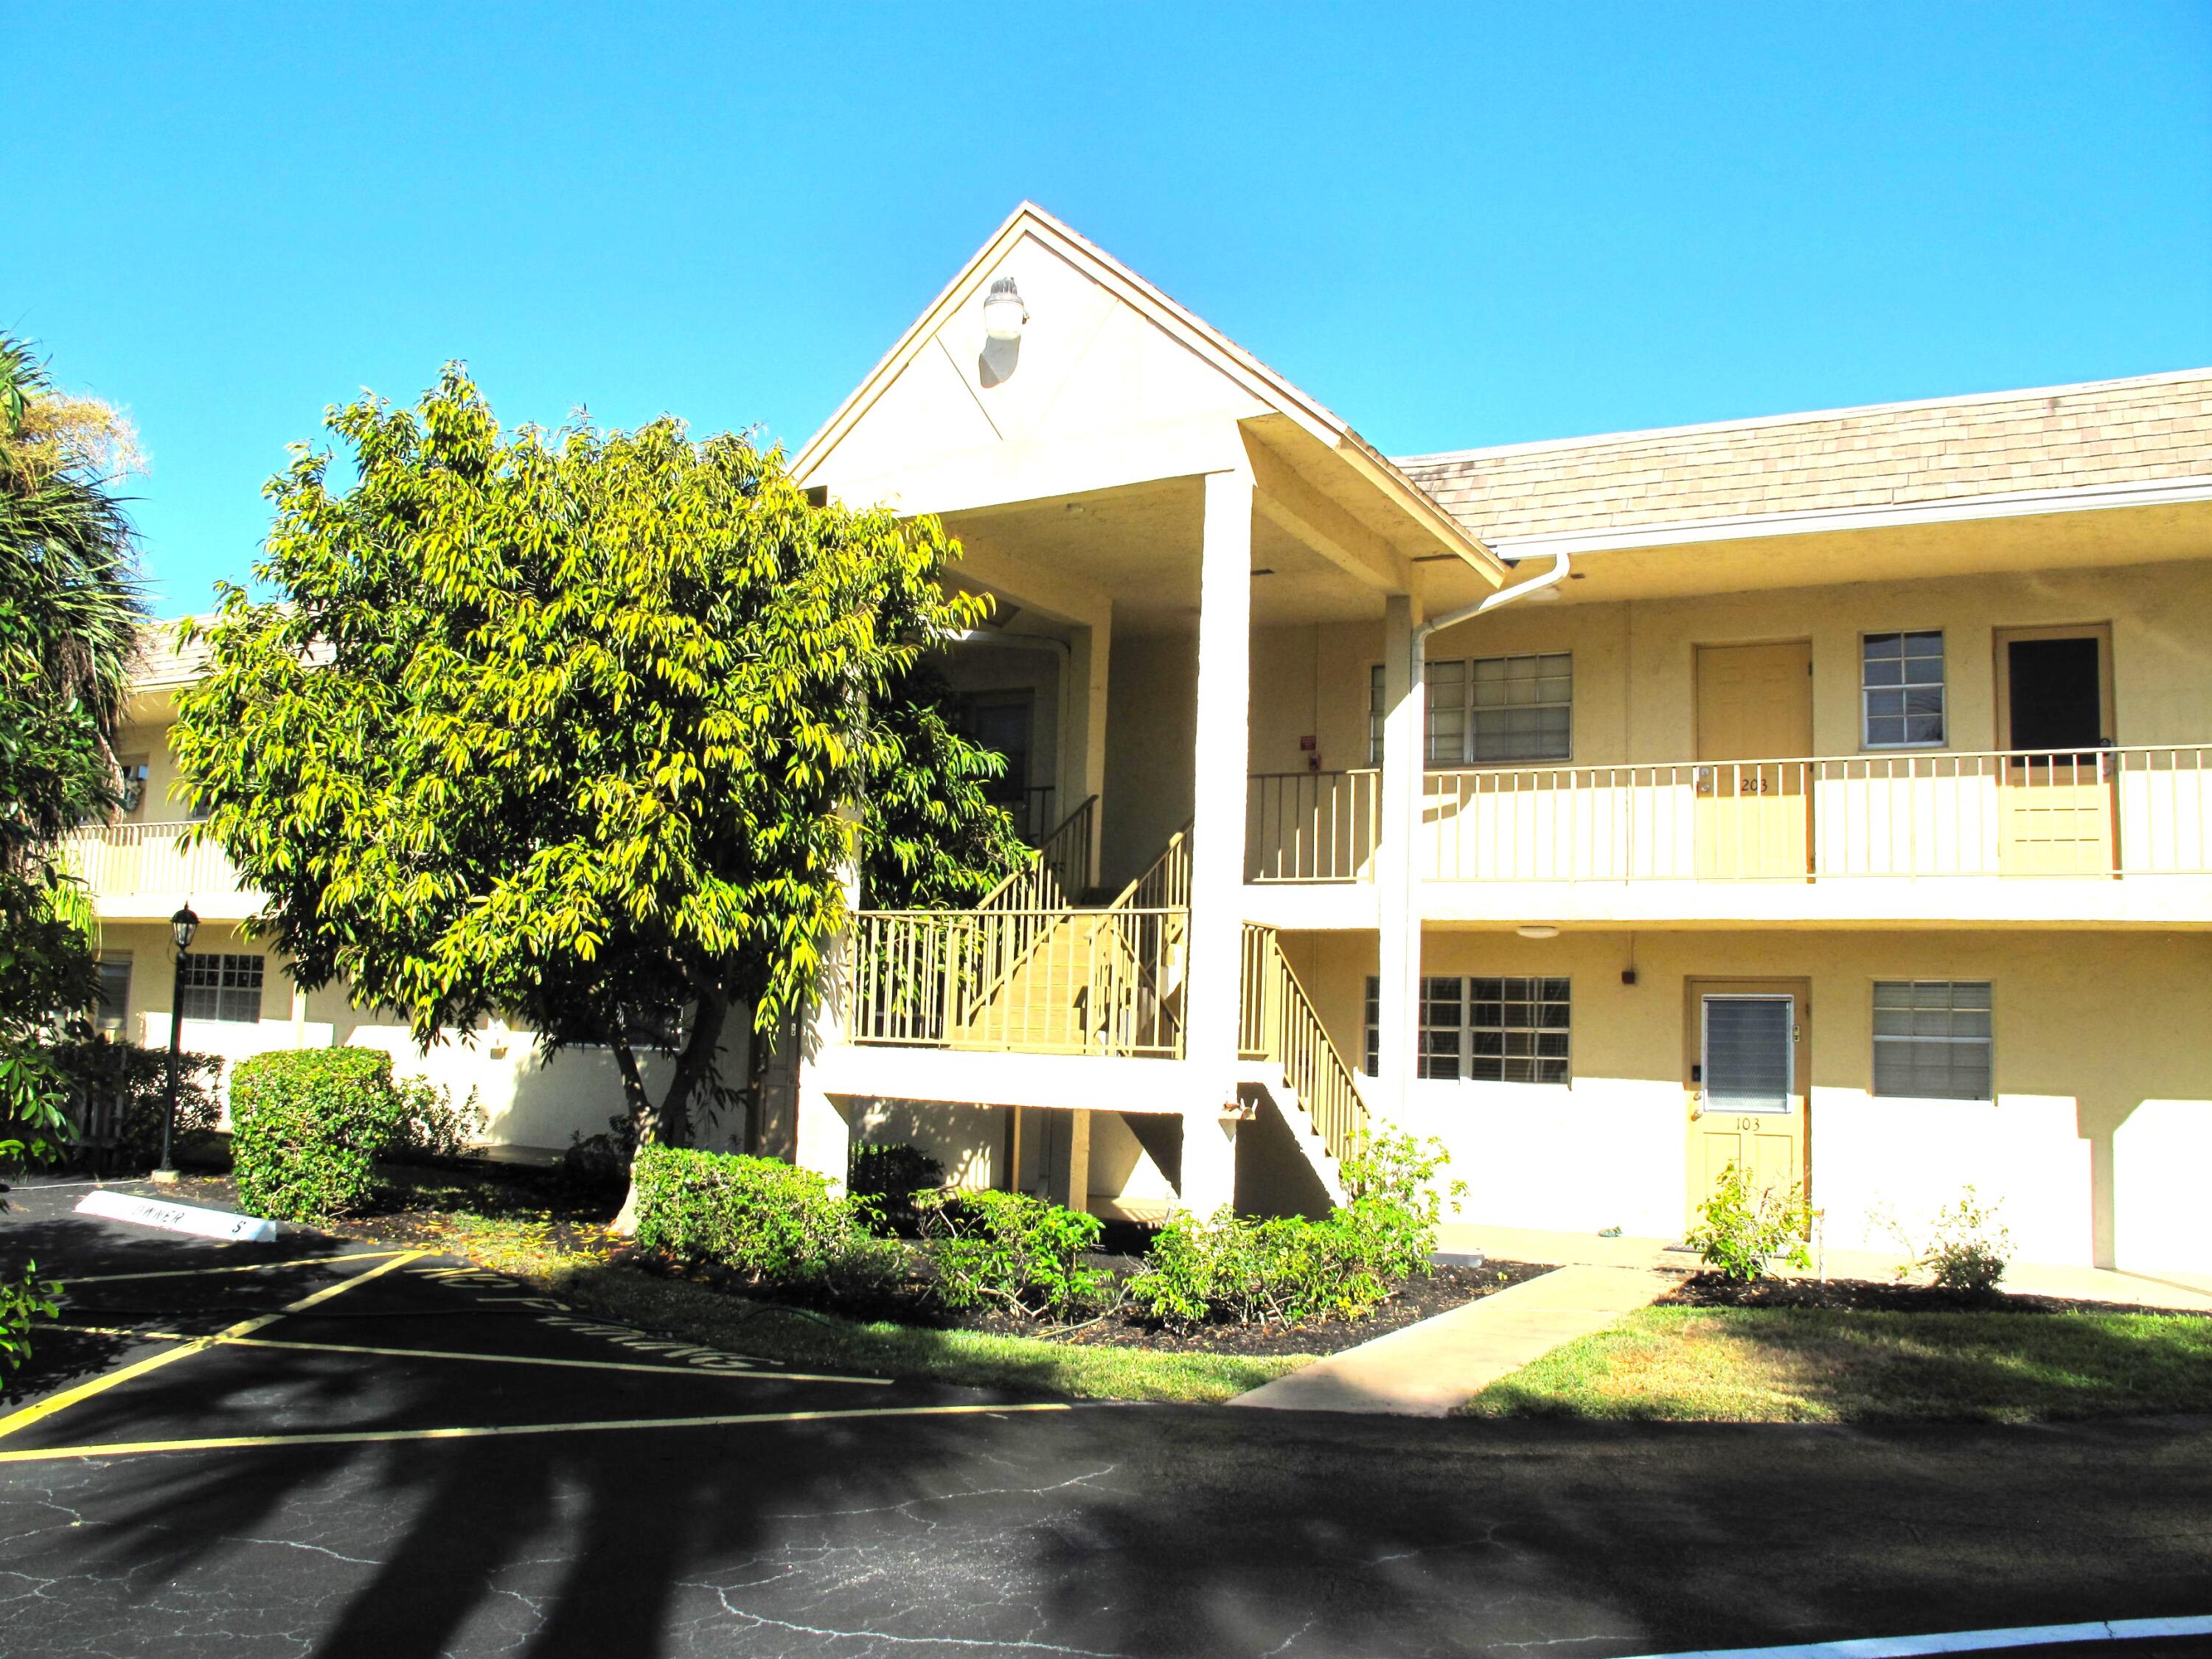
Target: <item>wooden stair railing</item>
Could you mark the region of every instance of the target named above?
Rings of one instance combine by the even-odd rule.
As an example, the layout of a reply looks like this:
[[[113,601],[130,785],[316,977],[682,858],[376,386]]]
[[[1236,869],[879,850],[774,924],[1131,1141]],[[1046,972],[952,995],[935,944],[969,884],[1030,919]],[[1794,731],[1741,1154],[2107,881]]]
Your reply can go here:
[[[1282,951],[1275,929],[1248,923],[1244,928],[1241,982],[1239,1045],[1242,1056],[1278,1066],[1328,1152],[1340,1162],[1364,1152],[1370,1133],[1369,1114],[1351,1070],[1335,1048],[1305,990]]]

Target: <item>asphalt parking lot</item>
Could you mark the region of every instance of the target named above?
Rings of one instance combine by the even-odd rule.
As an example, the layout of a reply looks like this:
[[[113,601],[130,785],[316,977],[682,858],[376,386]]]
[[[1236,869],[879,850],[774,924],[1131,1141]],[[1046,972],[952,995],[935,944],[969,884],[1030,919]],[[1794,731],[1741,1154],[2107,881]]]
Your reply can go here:
[[[0,1652],[379,1655],[1139,1655],[1643,1653],[2212,1613],[2212,1426],[2201,1422],[1873,1431],[1418,1422],[1018,1401],[914,1382],[805,1375],[594,1322],[463,1262],[295,1237],[271,1245],[214,1244],[72,1214],[81,1187],[18,1189],[0,1249],[67,1281],[67,1330],[42,1333],[35,1365],[0,1406]],[[2203,1638],[2170,1638],[2084,1649],[2144,1659],[2212,1652]]]

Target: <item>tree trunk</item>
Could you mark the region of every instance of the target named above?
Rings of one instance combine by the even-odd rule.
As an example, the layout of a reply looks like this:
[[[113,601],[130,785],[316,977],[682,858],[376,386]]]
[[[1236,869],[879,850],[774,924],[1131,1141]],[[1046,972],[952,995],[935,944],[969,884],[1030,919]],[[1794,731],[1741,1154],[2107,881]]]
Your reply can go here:
[[[637,1196],[635,1167],[637,1152],[657,1140],[660,1125],[645,1086],[634,1050],[628,1040],[626,1025],[617,1014],[611,1046],[619,1073],[633,1129],[629,1180],[625,1199],[609,1231],[621,1237],[631,1236],[635,1231]]]
[[[638,1125],[637,1148],[651,1144],[681,1146],[690,1143],[694,1103],[702,1092],[712,1097],[718,1071],[719,1048],[730,1004],[717,988],[702,988],[692,1032],[678,1060],[673,1076],[657,1110],[651,1104],[625,1032],[618,1028],[616,1054],[634,1120]],[[625,1200],[610,1230],[620,1236],[629,1237],[635,1231],[637,1199],[634,1153],[630,1182]]]

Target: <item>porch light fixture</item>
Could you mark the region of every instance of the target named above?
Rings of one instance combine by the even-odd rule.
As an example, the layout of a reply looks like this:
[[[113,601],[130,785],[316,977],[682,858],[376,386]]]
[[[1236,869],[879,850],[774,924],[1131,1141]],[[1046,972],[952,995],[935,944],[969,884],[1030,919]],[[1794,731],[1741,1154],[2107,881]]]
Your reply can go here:
[[[187,956],[200,920],[186,903],[172,915],[170,924],[175,951],[160,1164],[150,1173],[156,1183],[171,1184],[179,1178],[173,1161],[172,1145],[179,1091],[181,1024]]]
[[[1528,924],[1518,927],[1516,931],[1520,937],[1533,939],[1550,939],[1557,937],[1560,931],[1558,927],[1547,924]]]
[[[992,281],[982,310],[986,334],[991,340],[1012,343],[1018,340],[1029,317],[1014,278],[1001,276]]]

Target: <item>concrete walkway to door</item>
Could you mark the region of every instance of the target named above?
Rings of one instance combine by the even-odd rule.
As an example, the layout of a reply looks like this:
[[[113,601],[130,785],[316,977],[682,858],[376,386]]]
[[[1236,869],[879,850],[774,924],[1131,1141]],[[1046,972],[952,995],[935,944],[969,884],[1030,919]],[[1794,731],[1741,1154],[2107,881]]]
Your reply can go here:
[[[1655,1299],[1680,1281],[1678,1275],[1639,1267],[1567,1266],[1330,1356],[1235,1399],[1233,1407],[1438,1417],[1448,1414],[1490,1382],[1521,1368],[1560,1344],[1595,1331]]]
[[[1449,1222],[1439,1227],[1437,1249],[1443,1252],[1479,1252],[1501,1260],[1691,1272],[1700,1266],[1696,1254],[1668,1249],[1674,1240],[1633,1237],[1607,1238],[1589,1234]],[[2212,1312],[2212,1274],[2128,1273],[2093,1267],[2016,1262],[2009,1265],[2000,1288],[2011,1293],[2198,1312]],[[1893,1280],[1903,1257],[1869,1252],[1829,1249],[1824,1261],[1826,1277],[1887,1282]],[[1788,1277],[1812,1277],[1820,1269],[1780,1269]]]

